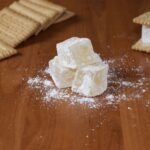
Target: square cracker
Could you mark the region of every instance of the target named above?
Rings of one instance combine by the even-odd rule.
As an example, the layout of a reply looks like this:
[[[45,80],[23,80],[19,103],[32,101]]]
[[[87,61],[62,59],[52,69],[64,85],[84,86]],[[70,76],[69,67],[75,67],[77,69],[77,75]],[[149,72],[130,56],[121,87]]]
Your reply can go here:
[[[58,18],[55,22],[55,23],[59,23],[64,21],[68,19],[73,17],[74,15],[75,17],[75,13],[68,10],[66,10],[61,17]]]
[[[59,15],[62,15],[66,10],[66,8],[60,5],[54,3],[47,0],[28,0],[28,1],[38,4],[42,6],[47,7],[51,9],[55,10],[59,12]]]
[[[150,11],[148,12],[147,12],[139,16],[134,18],[133,21],[135,23],[149,26],[150,24]]]
[[[10,46],[15,47],[22,42],[28,38],[36,32],[39,26],[39,24],[33,20],[26,17],[14,11],[9,8],[6,8],[1,11],[0,12],[0,30],[1,34],[0,35],[0,39],[3,39],[4,42],[9,44]],[[11,41],[10,43],[8,42]]]
[[[27,1],[33,2],[40,5],[48,8],[53,9],[57,11],[58,11],[58,15],[55,21],[55,23],[58,23],[66,20],[74,16],[75,14],[75,13],[68,10],[64,7],[60,5],[54,3],[46,0],[29,0]]]
[[[150,44],[147,44],[143,43],[141,39],[137,41],[132,47],[132,49],[145,52],[150,53]]]
[[[12,3],[9,7],[11,9],[20,14],[30,18],[31,19],[35,21],[40,24],[39,28],[36,33],[37,34],[42,30],[43,30],[48,23],[48,17],[45,16],[27,7],[23,5],[18,2],[16,2]]]
[[[20,40],[18,40],[15,38],[14,37],[14,36],[8,33],[6,33],[5,29],[2,29],[0,25],[0,39],[4,41],[6,42],[4,43],[8,43],[10,46],[14,47],[18,44],[16,43],[20,43]]]
[[[5,59],[5,58],[10,57],[16,54],[17,54],[17,50],[16,50],[4,42],[0,40],[0,60]]]
[[[58,12],[56,10],[50,9],[46,7],[42,6],[38,4],[36,4],[32,2],[26,0],[22,0],[20,1],[19,2],[19,3],[35,11],[36,11],[41,14],[49,18],[49,22],[47,26],[44,28],[46,29],[55,22],[56,19],[58,15]]]

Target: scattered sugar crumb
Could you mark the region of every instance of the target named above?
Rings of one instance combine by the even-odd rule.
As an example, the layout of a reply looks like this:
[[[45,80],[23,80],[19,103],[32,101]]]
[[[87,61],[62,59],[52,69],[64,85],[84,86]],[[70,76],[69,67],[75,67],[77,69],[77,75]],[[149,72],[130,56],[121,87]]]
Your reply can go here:
[[[115,97],[113,96],[115,95],[109,94],[111,95],[107,95],[106,98],[108,100],[113,101]]]
[[[123,81],[121,82],[123,86],[130,87],[132,87],[134,84],[131,82],[127,81]]]
[[[132,110],[132,108],[130,107],[128,107],[128,110]]]
[[[141,91],[144,93],[147,91],[144,89]]]

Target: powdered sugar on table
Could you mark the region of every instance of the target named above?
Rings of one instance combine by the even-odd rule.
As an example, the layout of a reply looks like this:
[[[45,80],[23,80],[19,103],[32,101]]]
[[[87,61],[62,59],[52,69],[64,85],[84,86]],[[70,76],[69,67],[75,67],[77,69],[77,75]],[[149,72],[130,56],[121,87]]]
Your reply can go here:
[[[50,78],[49,73],[49,68],[47,68],[35,77],[33,78],[29,78],[27,82],[30,88],[33,89],[38,89],[41,94],[42,95],[40,99],[45,103],[57,101],[62,102],[62,101],[66,101],[70,103],[72,105],[79,104],[88,106],[90,108],[96,108],[101,106],[104,104],[110,105],[111,104],[117,104],[121,101],[126,100],[140,100],[145,94],[150,92],[149,88],[150,86],[150,79],[144,75],[144,68],[141,66],[134,66],[126,68],[124,63],[128,62],[128,55],[124,55],[123,57],[116,59],[112,59],[105,61],[105,62],[109,64],[110,67],[108,77],[108,88],[106,92],[100,96],[91,98],[85,97],[82,96],[74,93],[69,89],[71,88],[62,89],[58,89]],[[128,72],[133,73],[133,78],[132,76],[128,76]],[[126,74],[126,76],[122,75]]]

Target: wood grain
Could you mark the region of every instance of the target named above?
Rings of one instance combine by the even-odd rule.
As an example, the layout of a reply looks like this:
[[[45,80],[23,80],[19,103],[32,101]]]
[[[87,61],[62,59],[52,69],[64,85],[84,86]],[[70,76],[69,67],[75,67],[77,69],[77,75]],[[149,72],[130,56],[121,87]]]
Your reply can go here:
[[[49,60],[56,55],[55,44],[70,37],[74,36],[89,37],[93,42],[96,51],[100,53],[103,59],[116,58],[120,57],[126,54],[130,55],[130,59],[136,60],[127,62],[126,67],[142,65],[144,68],[145,77],[150,77],[150,72],[149,68],[150,64],[150,55],[143,53],[131,50],[131,46],[140,36],[140,26],[132,23],[132,18],[146,11],[150,10],[150,0],[78,0],[54,0],[57,2],[65,6],[76,13],[77,17],[51,27],[47,31],[43,32],[38,36],[32,37],[19,46],[18,49],[20,54],[17,56],[0,62],[0,150],[150,150],[150,106],[145,108],[145,105],[150,99],[149,93],[141,99],[137,101],[128,100],[115,105],[110,105],[105,107],[101,107],[97,109],[90,109],[81,105],[75,105],[71,106],[68,102],[61,103],[57,102],[52,104],[44,105],[40,99],[36,100],[35,92],[33,92],[27,87],[26,82],[28,78],[36,75],[38,71],[45,68]],[[0,8],[7,6],[13,1],[11,0],[0,0]],[[135,76],[130,72],[124,72],[123,70],[122,75],[131,77]],[[129,111],[128,107],[133,109]]]

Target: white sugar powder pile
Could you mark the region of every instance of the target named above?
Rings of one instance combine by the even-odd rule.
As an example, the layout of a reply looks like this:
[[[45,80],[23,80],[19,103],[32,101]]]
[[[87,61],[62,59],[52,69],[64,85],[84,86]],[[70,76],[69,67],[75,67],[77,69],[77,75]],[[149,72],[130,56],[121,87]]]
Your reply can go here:
[[[34,78],[29,78],[28,82],[27,82],[30,88],[35,89],[33,88],[38,89],[42,96],[41,99],[45,102],[50,102],[57,101],[61,102],[62,101],[66,101],[71,102],[69,103],[73,105],[76,104],[86,105],[90,108],[96,108],[100,106],[105,102],[105,104],[116,104],[123,100],[133,100],[142,99],[145,93],[150,92],[149,89],[150,85],[150,79],[145,77],[142,65],[137,67],[133,66],[132,68],[125,68],[125,64],[128,60],[129,55],[126,55],[121,58],[109,60],[105,62],[108,63],[110,67],[108,77],[108,88],[106,92],[100,96],[99,97],[91,98],[84,97],[74,93],[68,88],[64,89],[58,89],[54,84],[52,80],[48,79],[50,77],[49,72],[49,68],[47,67],[44,71],[43,70],[41,75],[38,75]],[[127,75],[126,77],[122,76],[122,71],[126,71]],[[129,76],[128,77],[128,72],[132,73],[134,75],[133,77]],[[128,89],[130,89],[130,92],[128,92]]]

